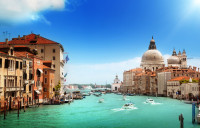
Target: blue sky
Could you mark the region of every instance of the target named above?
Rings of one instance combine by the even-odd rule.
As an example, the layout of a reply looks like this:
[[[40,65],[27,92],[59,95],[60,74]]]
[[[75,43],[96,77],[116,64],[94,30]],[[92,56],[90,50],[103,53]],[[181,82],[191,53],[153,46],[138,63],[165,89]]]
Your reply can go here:
[[[92,83],[103,84],[107,82],[112,83],[115,75],[118,74],[121,80],[123,71],[139,66],[140,58],[147,49],[152,36],[153,34],[157,47],[165,57],[172,53],[173,47],[177,50],[186,50],[188,57],[198,58],[199,56],[198,46],[200,39],[200,0],[117,0],[43,0],[43,4],[38,0],[30,0],[27,4],[26,0],[16,3],[12,0],[8,0],[7,2],[0,0],[0,38],[2,42],[4,39],[3,32],[6,31],[11,34],[10,38],[20,35],[26,35],[32,32],[60,43],[64,46],[66,52],[68,52],[70,60],[66,66],[64,71],[68,72],[67,83]],[[195,65],[198,60],[197,58],[194,63],[192,59],[190,63]]]

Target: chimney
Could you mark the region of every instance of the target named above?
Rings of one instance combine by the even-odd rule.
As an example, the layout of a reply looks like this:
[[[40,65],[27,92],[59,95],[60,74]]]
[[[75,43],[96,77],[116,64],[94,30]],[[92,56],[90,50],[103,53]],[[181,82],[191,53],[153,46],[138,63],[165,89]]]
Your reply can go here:
[[[198,71],[199,73],[199,69],[198,67]]]
[[[8,44],[8,38],[5,39],[6,44]]]
[[[18,39],[20,39],[20,35],[18,35]]]
[[[26,35],[23,35],[23,37],[26,41]]]
[[[196,67],[194,66],[193,65],[193,70],[196,71]]]
[[[26,58],[28,58],[28,53],[26,53]]]

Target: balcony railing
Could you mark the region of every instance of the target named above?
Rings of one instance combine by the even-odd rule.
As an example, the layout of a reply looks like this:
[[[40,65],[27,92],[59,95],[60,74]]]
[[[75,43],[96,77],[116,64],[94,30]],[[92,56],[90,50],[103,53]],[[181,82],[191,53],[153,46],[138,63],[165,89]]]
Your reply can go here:
[[[6,87],[6,91],[23,91],[25,89],[23,88],[20,89],[20,87]]]
[[[34,84],[34,80],[30,80],[29,82],[30,84]]]
[[[27,84],[30,82],[28,80],[24,80],[24,83]]]

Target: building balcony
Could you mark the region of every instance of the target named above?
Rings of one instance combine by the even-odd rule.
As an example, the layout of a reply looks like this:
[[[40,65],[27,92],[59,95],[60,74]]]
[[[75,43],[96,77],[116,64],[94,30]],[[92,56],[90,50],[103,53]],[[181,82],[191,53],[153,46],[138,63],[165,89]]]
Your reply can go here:
[[[41,91],[42,89],[42,87],[40,86],[38,86],[38,90]]]
[[[30,80],[29,82],[30,84],[34,84],[35,83],[34,80]]]
[[[65,60],[61,60],[60,62],[64,67],[65,61]]]
[[[24,84],[28,84],[30,82],[28,80],[24,80]]]
[[[6,91],[23,91],[24,89],[25,88],[15,87],[6,87]]]

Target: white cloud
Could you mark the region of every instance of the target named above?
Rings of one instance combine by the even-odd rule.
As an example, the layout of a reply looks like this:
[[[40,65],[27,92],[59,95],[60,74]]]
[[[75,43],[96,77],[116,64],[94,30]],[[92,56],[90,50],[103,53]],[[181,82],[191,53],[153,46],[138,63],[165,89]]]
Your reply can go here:
[[[125,70],[129,70],[135,68],[140,67],[141,57],[135,57],[135,58],[125,61],[112,63],[98,64],[68,64],[65,66],[65,70],[68,74],[66,80],[67,78],[67,84],[77,83],[82,84],[88,84],[93,83],[102,84],[106,84],[106,82],[110,84],[112,83],[114,79],[116,74],[118,75],[121,81],[123,81],[123,73]],[[188,65],[192,65],[195,66],[200,67],[200,59],[189,59],[188,61]],[[164,54],[166,55],[163,55],[165,63],[166,67],[167,65],[167,59],[171,56],[168,54]]]
[[[0,21],[7,22],[12,22],[12,23],[28,21],[33,20],[37,20],[41,18],[43,18],[40,20],[44,20],[45,19],[45,23],[47,20],[43,17],[40,16],[42,16],[41,12],[43,11],[50,10],[61,10],[65,8],[66,0],[0,0]]]

